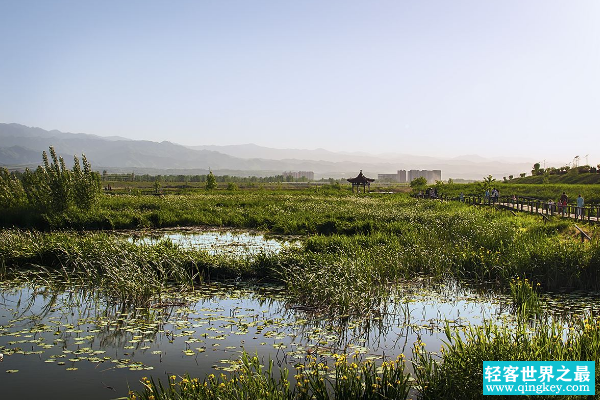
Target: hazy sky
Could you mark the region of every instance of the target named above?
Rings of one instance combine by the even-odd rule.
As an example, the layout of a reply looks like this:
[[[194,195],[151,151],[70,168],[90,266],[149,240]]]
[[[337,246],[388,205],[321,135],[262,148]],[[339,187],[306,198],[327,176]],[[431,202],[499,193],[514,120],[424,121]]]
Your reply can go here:
[[[49,129],[160,141],[165,140],[188,145],[254,143],[270,147],[423,154],[449,157],[474,153],[484,156],[514,156],[570,162],[576,154],[598,164],[600,157],[600,0],[475,0],[471,1],[297,0],[124,1],[120,0],[0,0],[0,122],[13,122]]]

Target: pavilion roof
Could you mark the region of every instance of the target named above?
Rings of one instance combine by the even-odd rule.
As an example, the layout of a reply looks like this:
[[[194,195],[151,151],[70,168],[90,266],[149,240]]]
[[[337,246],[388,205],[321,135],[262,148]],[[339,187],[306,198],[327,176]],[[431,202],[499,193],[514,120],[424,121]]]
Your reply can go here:
[[[372,182],[376,179],[371,178],[367,178],[362,172],[362,170],[360,170],[360,173],[355,178],[351,178],[347,179],[347,181],[355,184],[365,184],[371,182]]]

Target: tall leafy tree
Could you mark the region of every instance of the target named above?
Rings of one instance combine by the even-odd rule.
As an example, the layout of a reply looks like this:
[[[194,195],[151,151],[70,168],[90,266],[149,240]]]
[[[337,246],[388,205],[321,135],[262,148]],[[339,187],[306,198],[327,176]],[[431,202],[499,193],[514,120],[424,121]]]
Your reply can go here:
[[[216,188],[217,186],[216,178],[215,177],[212,172],[213,171],[209,171],[209,174],[207,175],[206,182],[206,186],[205,186],[207,190],[211,190]]]

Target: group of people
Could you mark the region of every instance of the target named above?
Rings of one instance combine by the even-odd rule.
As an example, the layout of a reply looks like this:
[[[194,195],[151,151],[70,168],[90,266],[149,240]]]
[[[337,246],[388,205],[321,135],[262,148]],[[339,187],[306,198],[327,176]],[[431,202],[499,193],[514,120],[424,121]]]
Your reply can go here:
[[[548,210],[554,213],[557,209],[560,214],[567,208],[568,202],[568,195],[564,191],[556,204],[551,198],[548,202]],[[485,194],[485,203],[497,203],[499,199],[499,192],[495,187],[492,190],[486,189]],[[575,215],[576,219],[583,218],[584,198],[579,194],[576,200],[576,204]],[[422,197],[437,198],[437,192],[434,187],[433,189],[427,189],[424,195],[423,192],[419,192],[419,196]],[[464,194],[462,191],[459,196],[459,201],[464,202],[465,200]],[[512,195],[513,202],[517,202],[517,195]]]
[[[437,189],[435,188],[427,188],[424,194],[423,191],[419,191],[418,197],[425,198],[437,199],[438,197]]]
[[[485,194],[485,201],[486,203],[490,203],[491,202],[495,204],[497,201],[498,203],[499,195],[499,191],[495,188],[494,187],[490,193],[490,189],[486,189]]]
[[[549,210],[554,211],[556,206],[559,213],[566,209],[568,202],[568,197],[564,191],[556,204],[553,200],[549,200],[548,203]],[[575,213],[576,219],[583,218],[584,198],[579,194],[576,200],[576,206]]]
[[[557,208],[559,212],[563,212],[566,208],[568,204],[568,195],[564,191],[556,204],[553,200],[548,200],[548,209],[554,212]],[[491,189],[493,190],[486,189],[485,194],[485,203],[494,203],[498,202],[499,195],[499,191],[495,188]],[[576,206],[575,213],[576,219],[583,218],[584,199],[580,193],[576,200]],[[460,201],[464,201],[463,192],[460,196]],[[516,195],[513,195],[513,201],[517,201]]]

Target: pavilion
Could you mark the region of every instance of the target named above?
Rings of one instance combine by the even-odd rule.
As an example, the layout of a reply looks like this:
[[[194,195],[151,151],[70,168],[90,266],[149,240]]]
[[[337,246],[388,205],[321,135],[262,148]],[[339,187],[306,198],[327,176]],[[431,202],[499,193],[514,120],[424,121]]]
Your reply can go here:
[[[354,191],[354,187],[357,187],[357,192],[358,194],[361,184],[363,188],[363,193],[366,192],[366,186],[370,187],[370,183],[374,181],[376,179],[368,178],[364,175],[363,174],[361,169],[360,172],[358,176],[354,178],[350,178],[346,180],[352,183],[352,191]]]

